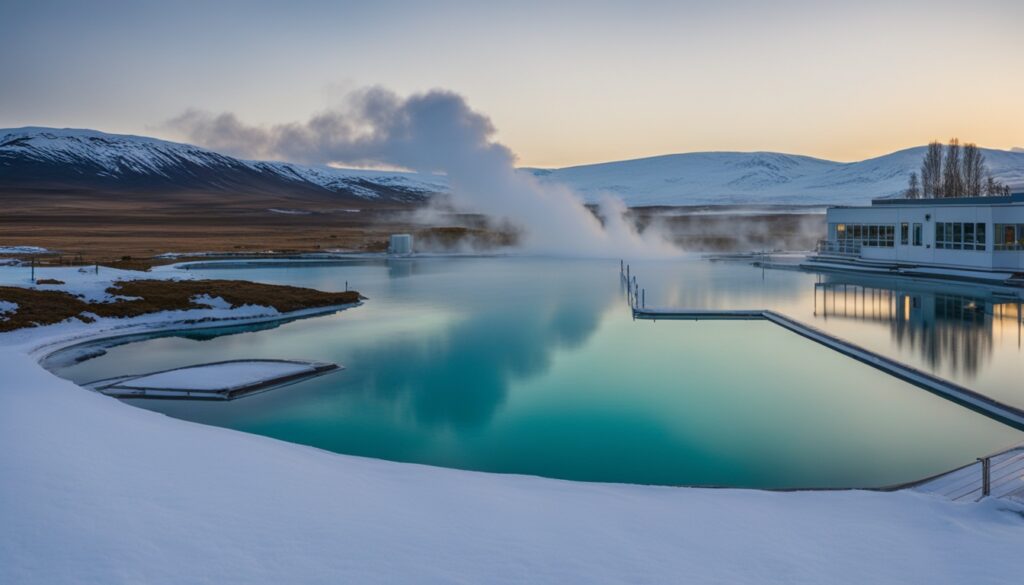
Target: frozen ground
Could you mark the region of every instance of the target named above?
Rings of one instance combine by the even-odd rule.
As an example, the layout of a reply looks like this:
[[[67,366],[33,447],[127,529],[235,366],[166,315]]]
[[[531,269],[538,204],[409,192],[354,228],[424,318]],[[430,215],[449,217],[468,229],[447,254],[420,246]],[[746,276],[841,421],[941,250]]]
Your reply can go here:
[[[125,322],[69,323],[0,335],[0,583],[91,584],[132,583],[656,583],[1014,583],[1024,569],[1024,506],[1000,500],[963,504],[915,493],[880,493],[860,491],[787,493],[578,483],[530,477],[468,472],[345,456],[248,434],[176,420],[87,391],[44,370],[36,361],[69,339],[113,329],[126,333],[185,318],[273,317],[213,308],[149,316]]]

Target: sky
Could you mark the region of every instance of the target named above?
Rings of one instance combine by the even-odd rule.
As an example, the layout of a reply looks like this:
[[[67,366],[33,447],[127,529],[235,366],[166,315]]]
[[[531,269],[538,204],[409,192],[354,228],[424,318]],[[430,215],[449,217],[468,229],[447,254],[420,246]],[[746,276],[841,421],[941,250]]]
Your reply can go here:
[[[324,1],[112,2],[0,0],[0,128],[31,125],[88,128],[177,139],[168,121],[188,110],[233,114],[250,125],[301,122],[341,104],[349,92],[378,84],[404,96],[439,88],[462,94],[473,109],[490,117],[500,140],[516,153],[520,166],[556,167],[681,152],[719,150],[771,150],[845,161],[858,160],[952,136],[997,149],[1024,145],[1024,0],[801,1],[635,2]]]

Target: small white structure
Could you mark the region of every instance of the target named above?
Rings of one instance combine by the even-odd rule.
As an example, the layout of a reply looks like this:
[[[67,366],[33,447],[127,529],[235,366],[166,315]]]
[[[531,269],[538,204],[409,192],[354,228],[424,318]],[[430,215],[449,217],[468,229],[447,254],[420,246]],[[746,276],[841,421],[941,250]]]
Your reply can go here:
[[[341,369],[338,365],[324,362],[272,359],[251,359],[247,360],[233,360],[189,366],[140,375],[132,375],[89,382],[85,386],[103,394],[119,398],[143,398],[209,400],[229,400],[293,383]]]
[[[1024,192],[1008,196],[938,199],[876,199],[868,207],[832,207],[827,210],[827,239],[819,242],[817,253],[803,264],[809,268],[877,272],[1004,282],[1024,285]]]
[[[408,234],[392,234],[389,239],[388,254],[397,255],[408,255],[412,253],[413,247],[413,242],[412,235]]]

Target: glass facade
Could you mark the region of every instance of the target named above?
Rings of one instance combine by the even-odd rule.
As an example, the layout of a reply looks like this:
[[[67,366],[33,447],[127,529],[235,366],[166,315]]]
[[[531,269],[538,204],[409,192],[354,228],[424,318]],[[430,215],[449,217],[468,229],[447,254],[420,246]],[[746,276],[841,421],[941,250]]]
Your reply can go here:
[[[936,222],[935,227],[935,248],[940,249],[967,250],[985,250],[987,242],[986,223]]]

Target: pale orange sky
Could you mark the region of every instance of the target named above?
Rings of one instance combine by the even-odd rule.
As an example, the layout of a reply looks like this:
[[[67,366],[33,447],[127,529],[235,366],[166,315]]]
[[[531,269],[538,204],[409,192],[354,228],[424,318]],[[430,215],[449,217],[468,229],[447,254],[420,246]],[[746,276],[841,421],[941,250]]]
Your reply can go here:
[[[440,87],[461,93],[498,128],[498,138],[518,153],[522,166],[560,166],[699,150],[773,150],[840,160],[857,160],[952,136],[993,148],[1024,146],[1024,6],[1021,0],[812,2],[803,0],[699,2],[522,2],[503,4],[452,1],[355,3],[321,1],[170,4],[144,1],[95,5],[45,0],[0,4],[0,29],[10,45],[33,50],[0,52],[0,126],[51,125],[165,136],[162,123],[189,108],[234,113],[250,124],[300,121],[335,104],[346,89],[378,83],[404,94]]]

